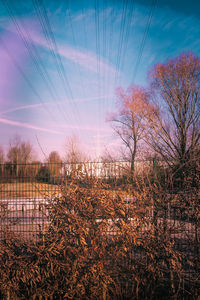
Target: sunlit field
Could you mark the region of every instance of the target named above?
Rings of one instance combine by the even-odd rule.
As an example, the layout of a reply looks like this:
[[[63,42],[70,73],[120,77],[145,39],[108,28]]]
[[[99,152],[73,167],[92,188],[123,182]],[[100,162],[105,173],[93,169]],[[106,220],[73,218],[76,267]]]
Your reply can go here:
[[[31,182],[14,182],[12,183],[1,183],[0,186],[0,199],[8,199],[13,198],[11,199],[18,198],[38,198],[51,196],[55,194],[60,193],[60,187],[57,185],[49,184],[45,183]]]

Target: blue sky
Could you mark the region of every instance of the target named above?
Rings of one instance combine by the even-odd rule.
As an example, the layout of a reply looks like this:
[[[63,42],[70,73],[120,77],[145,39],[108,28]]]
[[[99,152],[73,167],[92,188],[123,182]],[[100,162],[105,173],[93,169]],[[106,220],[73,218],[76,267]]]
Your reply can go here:
[[[37,0],[31,1],[15,1],[10,5],[11,1],[6,1],[5,5],[0,2],[0,59],[1,63],[0,74],[0,143],[6,151],[10,140],[16,133],[20,134],[24,140],[29,140],[42,159],[40,146],[46,154],[57,149],[63,156],[67,137],[76,134],[81,142],[81,148],[94,158],[100,155],[105,147],[114,152],[119,146],[120,142],[113,134],[112,128],[106,120],[109,113],[114,111],[116,106],[116,88],[121,87],[126,88],[132,83],[143,85],[148,85],[148,71],[155,64],[176,56],[183,52],[193,51],[196,55],[200,55],[200,4],[196,1],[147,0],[133,1],[108,0],[62,1],[43,1],[44,6],[40,6]]]

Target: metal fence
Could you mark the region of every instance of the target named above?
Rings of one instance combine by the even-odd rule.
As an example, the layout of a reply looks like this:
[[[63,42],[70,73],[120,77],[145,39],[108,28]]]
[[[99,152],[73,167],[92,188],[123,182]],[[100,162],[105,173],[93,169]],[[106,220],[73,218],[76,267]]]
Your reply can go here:
[[[111,183],[108,179],[124,179],[123,183],[126,183],[127,176],[130,174],[130,162],[124,161],[116,162],[95,162],[73,163],[42,163],[16,164],[6,163],[0,165],[0,213],[1,217],[0,222],[0,230],[3,226],[17,232],[22,232],[29,236],[40,234],[43,229],[43,225],[48,222],[45,210],[45,206],[50,198],[60,196],[62,187],[68,185],[74,179],[82,180],[85,176],[98,178],[107,180],[106,182],[112,185],[111,190],[114,190],[118,182],[113,180]],[[170,221],[175,226],[176,222],[182,221],[189,224],[195,223],[191,216],[195,214],[195,207],[180,207],[171,205],[172,201],[169,199],[167,207],[159,207],[158,216],[162,216],[166,213]],[[135,172],[140,173],[144,171],[154,170],[155,166],[155,161],[136,161],[135,166]],[[134,201],[127,194],[124,198],[124,202]],[[199,199],[197,194],[196,204]],[[152,209],[150,215],[152,218]],[[170,197],[173,198],[172,194]]]
[[[60,194],[60,188],[59,184],[65,181],[66,175],[62,172],[63,166],[62,164],[12,164],[8,163],[0,166],[0,236],[2,239],[2,231],[12,231],[16,233],[21,233],[24,237],[37,240],[41,235],[45,228],[48,222],[45,209],[45,205],[48,201],[49,198]]]
[[[59,163],[44,164],[40,163],[36,164],[4,164],[0,166],[0,239],[2,239],[6,231],[10,231],[21,234],[26,238],[39,241],[46,231],[49,223],[48,212],[46,205],[51,198],[60,196],[62,191],[63,186],[67,187],[73,177],[77,179],[81,179],[85,176],[91,176],[108,179],[113,178],[122,178],[130,172],[130,162],[94,163],[88,163],[81,163],[67,164]],[[200,215],[196,211],[195,203],[199,203],[199,195],[197,195],[193,205],[180,205],[173,201],[174,195],[170,195],[169,200],[163,205],[149,205],[143,208],[145,212],[145,218],[149,218],[149,226],[153,226],[158,229],[161,225],[168,227],[169,239],[174,242],[174,247],[193,260],[197,261],[199,257],[200,245],[199,239],[200,235],[199,221]],[[138,172],[152,168],[152,162],[137,162]],[[196,271],[195,267],[186,265],[185,269],[189,280],[191,281],[193,275]],[[131,201],[135,200],[126,194],[123,199],[126,205]],[[179,199],[187,198],[191,196],[189,194],[184,196],[180,194]],[[140,235],[142,236],[148,228],[144,226]],[[116,233],[112,231],[106,234],[112,235]]]
[[[46,182],[53,178],[58,180],[65,176],[78,176],[82,175],[93,176],[100,178],[120,177],[125,176],[130,172],[131,168],[131,162],[129,161],[98,162],[83,162],[61,163],[31,163],[27,164],[11,163],[8,162],[0,165],[0,182],[17,179],[24,180],[33,180],[42,181]],[[150,172],[155,166],[159,164],[164,164],[154,159],[152,160],[136,160],[134,164],[134,173],[138,174]]]

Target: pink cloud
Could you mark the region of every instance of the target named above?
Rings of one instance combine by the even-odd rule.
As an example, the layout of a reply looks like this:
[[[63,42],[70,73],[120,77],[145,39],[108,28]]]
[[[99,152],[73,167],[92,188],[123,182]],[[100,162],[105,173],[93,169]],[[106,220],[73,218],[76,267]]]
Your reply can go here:
[[[100,58],[99,62],[98,59],[96,55],[91,52],[87,52],[76,50],[68,45],[69,46],[64,46],[60,47],[59,52],[59,54],[66,58],[67,59],[71,60],[76,63],[88,69],[93,72],[97,73],[98,71],[97,67],[99,64],[99,67],[100,73],[102,69],[104,73],[107,72],[114,75],[119,73],[114,67],[104,61],[103,58],[100,57]]]
[[[98,134],[93,136],[93,138],[100,139],[110,138],[112,136],[113,130],[110,130],[106,131],[111,133],[106,134]],[[103,129],[102,131],[104,131]]]
[[[1,105],[5,105],[10,102],[11,102],[13,98],[16,94],[16,90],[18,89],[19,77],[18,71],[13,61],[17,64],[21,65],[25,65],[27,56],[22,41],[13,33],[8,31],[4,31],[3,34],[1,32],[0,41],[0,59],[1,63],[0,74],[0,101]]]
[[[8,109],[4,111],[1,111],[0,114],[1,115],[13,112],[27,109],[31,109],[41,107],[44,105],[50,105],[54,106],[60,104],[70,104],[70,101],[72,101],[72,99],[68,99],[68,100],[56,102],[46,102],[34,104],[29,105],[25,105],[12,108]],[[114,96],[112,95],[107,95],[105,96],[100,96],[102,97],[97,96],[85,98],[77,98],[73,99],[73,102],[80,103],[88,102],[90,101],[104,99],[111,98]]]
[[[78,50],[74,48],[69,45],[64,45],[66,46],[58,45],[60,46],[56,49],[52,49],[53,51],[57,50],[57,54],[58,54],[71,61],[78,64],[87,69],[93,72],[98,73],[98,69],[97,66],[99,66],[99,70],[103,71],[102,76],[106,72],[110,73],[110,77],[112,75],[120,75],[120,72],[113,67],[110,63],[105,61],[105,59],[94,54],[94,53],[87,50],[87,52],[82,50]],[[48,45],[46,40],[37,32],[32,30],[31,32],[30,30],[30,34],[32,41],[33,41],[39,45],[46,48],[48,51],[49,49],[49,45]]]
[[[67,129],[76,129],[85,131],[104,132],[108,132],[110,133],[114,131],[110,128],[101,128],[93,126],[82,126],[72,125],[66,124],[68,125],[62,124],[64,125],[59,125],[59,127]]]
[[[42,104],[40,103],[37,104],[27,105],[16,107],[9,109],[8,109],[4,111],[0,112],[0,116],[1,115],[8,113],[22,110],[26,109],[30,109],[35,108],[42,106]]]
[[[0,123],[2,123],[8,125],[14,126],[21,127],[29,129],[33,129],[34,130],[46,132],[56,134],[63,134],[63,133],[58,131],[44,128],[40,127],[27,123],[15,121],[10,120],[2,118],[0,118]]]

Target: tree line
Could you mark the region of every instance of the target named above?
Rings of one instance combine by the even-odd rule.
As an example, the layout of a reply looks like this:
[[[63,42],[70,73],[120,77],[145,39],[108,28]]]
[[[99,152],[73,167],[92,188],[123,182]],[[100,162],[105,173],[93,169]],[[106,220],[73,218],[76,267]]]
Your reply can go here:
[[[109,119],[116,134],[121,140],[124,147],[121,155],[116,157],[118,158],[131,161],[131,171],[134,172],[135,160],[142,154],[143,158],[156,158],[163,161],[173,175],[183,182],[190,176],[195,177],[199,175],[200,147],[200,59],[192,53],[184,53],[163,63],[156,64],[149,72],[149,87],[132,85],[126,90],[120,87],[117,91],[118,99],[116,112],[111,115]],[[41,162],[34,159],[34,155],[33,146],[28,142],[23,141],[19,136],[15,136],[10,143],[6,157],[1,146],[0,149],[0,154],[1,174],[6,163],[8,169],[18,177],[22,169],[18,164],[41,164]],[[77,137],[72,136],[67,141],[65,158],[61,158],[57,151],[53,151],[45,158],[45,162],[51,164],[51,173],[55,174],[59,174],[59,166],[55,167],[55,163],[68,162],[72,163],[86,161],[86,156],[80,149],[80,143]],[[110,153],[105,151],[101,159],[103,161],[114,161],[114,157]],[[119,149],[114,149],[116,154]]]
[[[0,146],[0,174],[1,178],[13,178],[18,177],[26,179],[26,177],[39,179],[37,180],[42,181],[52,181],[52,178],[59,177],[61,174],[62,164],[63,162],[72,163],[83,161],[85,158],[84,154],[80,151],[80,147],[78,137],[72,136],[67,139],[65,155],[62,159],[58,151],[51,151],[49,155],[45,155],[44,163],[38,160],[32,144],[28,141],[24,141],[19,135],[15,135],[10,141],[7,153],[5,153],[3,148],[4,147]]]

